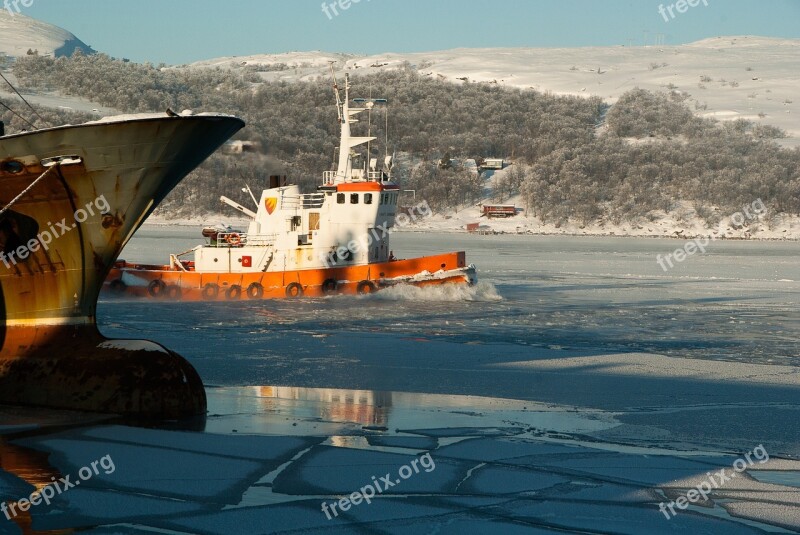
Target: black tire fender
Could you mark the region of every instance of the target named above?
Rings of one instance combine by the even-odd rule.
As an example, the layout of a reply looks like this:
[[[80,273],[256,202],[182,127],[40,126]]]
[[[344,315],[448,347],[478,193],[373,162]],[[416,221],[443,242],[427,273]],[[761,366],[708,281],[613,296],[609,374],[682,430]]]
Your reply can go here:
[[[182,296],[182,290],[180,286],[173,284],[167,286],[165,293],[167,298],[174,300],[180,300]]]
[[[263,298],[264,293],[264,289],[262,285],[258,282],[254,282],[249,285],[247,289],[247,296],[251,299],[259,299]]]
[[[147,288],[148,293],[151,297],[156,298],[163,297],[166,289],[166,284],[162,280],[158,279],[150,282]]]
[[[293,282],[286,286],[286,297],[293,298],[302,297],[303,293],[304,293],[303,288],[298,282]]]
[[[208,283],[203,287],[202,295],[205,300],[212,300],[217,298],[219,294],[219,286],[214,283]]]
[[[109,287],[111,292],[116,295],[120,295],[124,294],[127,290],[127,284],[121,279],[116,279],[111,282]]]
[[[242,293],[242,288],[238,285],[232,285],[227,289],[225,293],[226,299],[231,300],[235,300],[240,298]]]
[[[332,294],[336,292],[338,288],[338,283],[335,279],[327,279],[322,283],[321,288],[323,294],[327,295]]]

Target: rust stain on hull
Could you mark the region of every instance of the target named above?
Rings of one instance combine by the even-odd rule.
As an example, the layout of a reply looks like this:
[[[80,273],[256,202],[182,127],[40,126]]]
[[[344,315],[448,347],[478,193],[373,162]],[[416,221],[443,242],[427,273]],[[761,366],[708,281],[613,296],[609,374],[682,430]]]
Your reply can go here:
[[[182,357],[151,342],[109,341],[101,336],[95,326],[96,303],[102,284],[122,248],[153,209],[182,179],[245,124],[237,118],[218,116],[158,117],[56,128],[0,138],[0,206],[8,208],[0,222],[0,302],[0,402],[162,418],[181,418],[205,413],[205,392],[199,376]],[[47,170],[45,161],[64,161],[11,206],[7,205]],[[45,233],[52,238],[46,247],[24,249],[33,240],[45,241]]]

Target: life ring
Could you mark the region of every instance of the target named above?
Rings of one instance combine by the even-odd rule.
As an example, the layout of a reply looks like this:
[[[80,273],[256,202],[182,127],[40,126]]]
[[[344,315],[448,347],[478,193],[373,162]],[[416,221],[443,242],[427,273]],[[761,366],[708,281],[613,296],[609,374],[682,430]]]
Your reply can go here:
[[[237,285],[231,285],[226,291],[225,295],[228,300],[235,300],[240,298],[242,291],[241,286]]]
[[[179,300],[182,295],[182,290],[180,286],[174,284],[167,286],[166,290],[166,294],[167,298],[174,300]]]
[[[331,294],[337,291],[338,286],[338,282],[334,279],[327,279],[322,283],[321,288],[323,294]]]
[[[301,297],[304,293],[303,288],[298,282],[293,282],[287,285],[285,293],[286,293],[286,297],[293,298],[297,297]]]
[[[250,284],[247,290],[247,294],[250,299],[261,299],[264,294],[264,287],[259,283],[255,282]]]
[[[154,298],[158,298],[163,296],[166,288],[166,284],[160,280],[154,280],[149,283],[148,288],[148,294]]]
[[[212,300],[217,298],[219,293],[219,286],[214,283],[209,283],[204,286],[202,293],[203,298],[207,300]]]
[[[377,288],[373,282],[365,280],[358,283],[357,288],[357,293],[360,295],[367,295],[376,292]]]
[[[225,241],[230,245],[235,247],[240,245],[242,241],[241,236],[237,233],[231,233],[233,234],[229,234],[225,237]]]
[[[124,294],[127,289],[127,284],[121,279],[114,279],[110,284],[110,290],[113,294],[118,295]]]

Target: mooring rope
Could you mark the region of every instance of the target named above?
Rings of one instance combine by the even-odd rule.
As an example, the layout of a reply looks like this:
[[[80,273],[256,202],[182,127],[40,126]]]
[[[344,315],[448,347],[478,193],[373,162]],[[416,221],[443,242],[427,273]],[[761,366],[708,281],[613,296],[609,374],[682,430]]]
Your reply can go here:
[[[30,191],[53,170],[60,168],[61,164],[58,162],[43,173],[26,188],[4,207],[0,211],[0,218],[15,204]]]

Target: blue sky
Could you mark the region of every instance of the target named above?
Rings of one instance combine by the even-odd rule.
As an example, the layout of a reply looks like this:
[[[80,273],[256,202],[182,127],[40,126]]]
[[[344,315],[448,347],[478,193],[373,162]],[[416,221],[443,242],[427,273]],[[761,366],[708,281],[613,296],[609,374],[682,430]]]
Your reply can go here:
[[[66,28],[97,50],[136,61],[177,64],[221,56],[308,50],[376,54],[386,52],[432,51],[459,47],[557,47],[653,44],[660,34],[667,44],[678,44],[721,35],[752,35],[800,38],[800,0],[691,0],[699,5],[686,8],[684,14],[673,9],[674,18],[658,13],[661,3],[666,8],[679,0],[361,0],[352,2],[347,9],[328,7],[328,15],[322,10],[322,0],[34,0],[31,7],[23,8],[25,14]],[[340,0],[326,0],[326,5]]]

